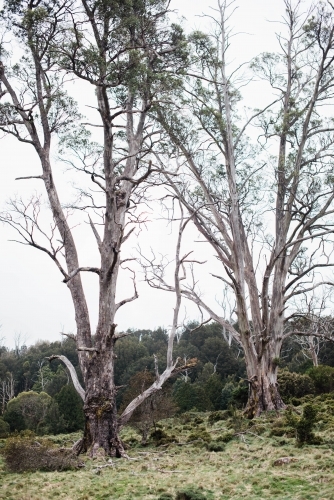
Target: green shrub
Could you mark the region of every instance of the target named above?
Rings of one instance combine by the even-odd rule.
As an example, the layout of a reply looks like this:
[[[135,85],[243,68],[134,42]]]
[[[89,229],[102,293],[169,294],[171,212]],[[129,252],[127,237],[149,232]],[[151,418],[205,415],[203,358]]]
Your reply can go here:
[[[233,433],[245,431],[247,428],[251,426],[251,420],[250,420],[246,418],[241,410],[239,410],[232,406],[230,406],[228,411],[230,419],[229,420],[226,424],[228,428],[230,428]]]
[[[33,433],[29,432],[24,432],[8,438],[5,445],[3,452],[7,469],[11,472],[19,473],[29,471],[60,471],[74,469],[80,466],[77,458],[71,449],[54,448],[53,443],[45,439],[37,441]]]
[[[270,436],[281,437],[285,436],[288,437],[294,437],[295,433],[295,430],[291,427],[273,427],[270,432]]]
[[[240,408],[244,407],[246,405],[248,398],[248,384],[243,380],[236,382],[233,377],[229,377],[222,390],[221,395],[221,408],[226,411],[231,405]]]
[[[196,409],[198,411],[209,411],[213,409],[212,404],[210,400],[208,395],[203,387],[197,384],[193,384],[188,381],[178,380],[173,384],[173,398],[181,413]]]
[[[11,433],[12,432],[18,431],[19,432],[24,430],[27,428],[26,425],[25,420],[22,414],[19,410],[14,404],[10,405],[10,401],[7,406],[7,408],[3,416],[4,421],[9,425]],[[11,401],[13,401],[17,398],[15,398]]]
[[[194,424],[199,425],[203,423],[204,421],[205,420],[201,417],[196,416],[194,419]]]
[[[314,383],[316,394],[328,393],[334,390],[334,367],[323,365],[319,365],[321,366],[313,367],[307,371],[307,373]]]
[[[291,427],[295,428],[297,437],[297,443],[300,447],[304,444],[315,444],[315,438],[313,430],[316,422],[316,418],[318,413],[318,409],[314,405],[310,404],[306,404],[303,410],[303,414],[301,417],[297,417],[291,410],[286,412],[286,419],[288,423]]]
[[[211,437],[209,433],[207,431],[203,430],[199,430],[197,431],[192,433],[188,436],[187,440],[188,442],[200,440],[208,443],[209,442],[211,441]]]
[[[230,442],[234,437],[234,432],[230,431],[224,433],[219,436],[219,441],[226,443]]]
[[[4,414],[4,419],[10,426],[11,432],[28,429],[40,433],[38,434],[48,433],[49,429],[47,423],[49,410],[53,399],[46,392],[37,393],[33,391],[28,392],[21,392],[19,395],[8,402],[6,410]]]
[[[206,446],[208,451],[217,452],[223,452],[225,449],[225,443],[220,441],[211,441]]]
[[[225,420],[228,418],[228,413],[225,411],[214,411],[216,412],[211,412],[208,418],[208,423],[211,425],[218,421]]]
[[[68,385],[63,386],[59,393],[54,397],[58,405],[60,415],[63,420],[63,425],[65,427],[61,430],[64,432],[74,432],[83,429],[85,420],[83,409],[83,403],[80,397],[77,392],[72,385],[68,384]]]
[[[221,404],[223,384],[220,377],[218,373],[212,373],[204,385],[205,392],[210,400],[213,410],[217,410],[221,409]],[[212,367],[213,369],[213,364]]]
[[[207,500],[207,498],[202,492],[197,489],[190,488],[186,488],[186,489],[179,490],[176,495],[176,500]]]
[[[233,397],[233,392],[236,388],[237,385],[235,381],[229,379],[225,384],[222,390],[221,397],[221,408],[224,410],[228,409],[228,408],[232,401]]]
[[[10,431],[10,427],[8,423],[1,417],[0,418],[0,438],[6,438],[8,435]]]
[[[278,382],[280,394],[284,401],[289,401],[293,398],[300,398],[308,394],[315,394],[315,386],[313,381],[309,375],[307,375],[291,372],[286,369],[278,371]]]
[[[247,383],[242,380],[237,385],[234,389],[232,393],[232,398],[229,403],[238,408],[243,408],[247,404],[249,393],[249,388]]]
[[[159,496],[158,500],[173,500],[174,496],[172,494],[168,493],[163,493]]]
[[[153,440],[157,446],[165,445],[166,444],[178,442],[178,441],[175,435],[170,435],[166,433],[163,429],[158,428],[151,432],[150,436]]]

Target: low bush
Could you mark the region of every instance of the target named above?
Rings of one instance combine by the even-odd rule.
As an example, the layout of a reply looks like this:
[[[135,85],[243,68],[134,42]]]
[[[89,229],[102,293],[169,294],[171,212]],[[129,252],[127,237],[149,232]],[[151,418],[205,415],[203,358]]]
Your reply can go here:
[[[295,437],[296,433],[295,428],[291,426],[281,426],[277,425],[272,427],[270,432],[270,436],[281,437],[286,436],[284,437],[291,438]]]
[[[230,442],[234,437],[234,432],[232,431],[228,431],[224,433],[222,433],[219,437],[219,441],[226,443]]]
[[[208,423],[211,425],[218,421],[226,420],[228,417],[229,416],[227,411],[214,411],[216,412],[211,412],[208,418]]]
[[[325,365],[321,365],[319,366],[310,368],[307,372],[308,375],[312,380],[314,384],[316,393],[319,394],[328,393],[334,390],[334,367],[329,366]]]
[[[314,433],[314,429],[318,412],[318,409],[314,405],[310,404],[306,404],[304,407],[302,416],[299,417],[291,411],[291,409],[286,412],[286,419],[289,425],[296,430],[297,443],[300,447],[304,444],[318,444],[320,439],[315,439]]]
[[[19,473],[24,472],[41,470],[42,471],[60,471],[74,469],[80,466],[78,459],[71,449],[55,448],[51,442],[45,439],[37,441],[35,435],[30,432],[23,432],[7,439],[3,452],[7,469],[11,472]]]
[[[158,498],[158,500],[173,500],[174,498],[174,496],[172,494],[168,493],[162,493]]]
[[[0,438],[6,438],[8,435],[10,431],[10,427],[8,423],[1,417],[0,418]]]
[[[176,495],[176,499],[174,500],[207,500],[207,498],[202,492],[197,489],[190,488],[186,488],[186,489],[179,490]]]
[[[247,383],[243,380],[240,380],[232,393],[232,398],[230,402],[232,405],[238,408],[244,408],[246,405],[248,400],[249,392],[249,388]]]
[[[224,410],[228,409],[228,408],[231,403],[233,399],[233,391],[237,388],[237,384],[234,379],[228,379],[224,386],[222,390],[221,399],[221,408]],[[213,412],[216,413],[218,412]]]
[[[207,431],[203,430],[199,430],[199,431],[191,433],[188,437],[187,440],[188,442],[200,440],[208,443],[209,442],[211,441],[211,437],[209,433]]]
[[[199,425],[203,423],[204,421],[205,420],[201,417],[195,417],[193,422],[195,423],[193,424]]]
[[[178,440],[174,434],[172,435],[167,434],[163,429],[157,428],[157,429],[153,431],[150,435],[151,439],[155,442],[156,446],[159,446],[167,444],[172,443],[178,442]]]
[[[292,398],[300,398],[308,394],[315,394],[315,386],[311,376],[292,372],[286,369],[278,371],[278,382],[280,394],[284,401],[290,402]]]
[[[221,441],[210,441],[206,446],[207,450],[213,452],[223,452],[225,449],[225,443]]]

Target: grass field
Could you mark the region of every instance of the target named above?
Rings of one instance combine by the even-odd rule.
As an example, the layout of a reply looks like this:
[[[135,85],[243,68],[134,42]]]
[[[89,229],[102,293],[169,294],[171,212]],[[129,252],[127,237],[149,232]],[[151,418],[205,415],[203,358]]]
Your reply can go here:
[[[213,423],[208,422],[208,414],[188,414],[187,416],[163,421],[161,428],[169,437],[176,436],[177,443],[168,443],[157,446],[153,443],[146,447],[140,447],[140,438],[132,428],[125,429],[123,439],[132,445],[128,451],[131,460],[113,459],[111,464],[104,458],[93,460],[84,457],[85,466],[79,470],[63,472],[40,472],[17,474],[6,472],[3,458],[0,464],[0,500],[44,500],[55,499],[78,500],[136,499],[158,500],[165,492],[175,499],[178,491],[191,486],[209,500],[247,499],[314,500],[334,500],[334,427],[330,425],[332,417],[317,422],[316,434],[322,438],[322,445],[308,445],[298,448],[295,439],[283,426],[281,417],[281,431],[277,431],[280,427],[273,415],[256,419],[250,423],[239,418],[220,420]],[[209,451],[210,446],[195,435],[206,437],[206,431],[213,443],[232,435],[233,439],[224,445],[224,451]],[[69,435],[51,437],[58,445],[67,446],[78,436]],[[277,466],[273,463],[283,457],[289,457],[289,463]],[[273,435],[273,426],[279,435]]]

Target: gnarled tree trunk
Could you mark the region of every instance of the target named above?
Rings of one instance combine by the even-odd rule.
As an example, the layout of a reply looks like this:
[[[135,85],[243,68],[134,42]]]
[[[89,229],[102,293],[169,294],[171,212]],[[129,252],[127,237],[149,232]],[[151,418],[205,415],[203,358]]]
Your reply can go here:
[[[245,413],[248,418],[258,417],[262,412],[269,411],[278,411],[283,409],[286,407],[280,395],[277,380],[277,365],[268,353],[264,353],[260,362],[253,360],[246,360],[247,373],[249,386],[249,395]]]

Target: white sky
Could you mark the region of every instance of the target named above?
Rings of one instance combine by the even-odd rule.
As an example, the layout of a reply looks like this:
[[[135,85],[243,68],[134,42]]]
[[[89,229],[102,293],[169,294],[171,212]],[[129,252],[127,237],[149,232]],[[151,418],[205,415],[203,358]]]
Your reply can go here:
[[[75,332],[74,313],[68,289],[62,282],[61,275],[49,258],[37,250],[7,240],[17,237],[7,226],[0,226],[0,323],[3,327],[0,331],[0,338],[4,336],[6,346],[13,346],[15,336],[21,335],[21,341],[31,344],[40,339],[56,340],[61,338],[59,331]],[[235,32],[243,33],[233,39],[232,53],[236,61],[247,61],[262,51],[274,51],[277,47],[275,32],[281,28],[269,21],[279,20],[284,12],[284,0],[237,0],[234,5],[239,6],[234,15]],[[15,177],[27,175],[40,175],[40,169],[37,158],[29,146],[18,143],[14,138],[2,138],[0,145],[0,169],[1,173],[0,196],[0,209],[4,207],[5,201],[16,194],[22,196],[29,196],[33,191],[42,192],[41,181],[15,181]],[[168,327],[171,322],[174,297],[148,288],[142,283],[138,284],[140,296],[138,300],[121,308],[116,321],[120,330],[131,328],[154,328],[160,326]],[[163,253],[172,248],[169,228],[162,220],[150,223],[148,232],[143,231],[137,239],[131,239],[126,252],[130,254],[138,242],[144,247],[152,246]],[[188,28],[203,29],[208,21],[198,16],[203,12],[211,15],[215,13],[210,9],[210,5],[215,6],[215,2],[192,0],[172,0],[172,6],[185,18],[184,25]],[[76,229],[74,235],[78,238],[81,265],[98,265],[92,234],[83,232],[86,228],[84,224]],[[91,313],[92,327],[96,327],[97,315],[97,276],[82,272]],[[82,106],[92,99],[92,89],[76,85],[74,94]],[[132,295],[132,286],[128,277],[121,277],[119,284],[119,299]],[[207,290],[212,300],[215,295],[219,296],[219,283],[203,280],[201,287],[204,294]],[[260,106],[264,98],[262,90],[253,86],[248,106]],[[63,200],[69,189],[66,183],[67,175],[62,167],[58,165],[58,181],[64,190],[59,193]],[[214,273],[214,262],[211,258],[212,253],[211,248],[202,244],[199,250],[201,256],[210,259],[206,269]],[[187,310],[187,320],[198,318],[198,311],[190,304],[183,303]],[[187,246],[194,247],[193,241],[198,235],[189,232]],[[154,221],[155,214],[151,214],[149,218]]]

